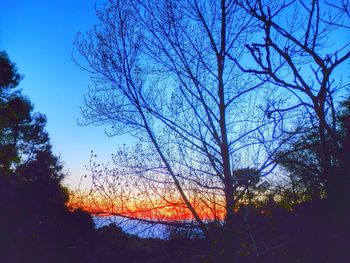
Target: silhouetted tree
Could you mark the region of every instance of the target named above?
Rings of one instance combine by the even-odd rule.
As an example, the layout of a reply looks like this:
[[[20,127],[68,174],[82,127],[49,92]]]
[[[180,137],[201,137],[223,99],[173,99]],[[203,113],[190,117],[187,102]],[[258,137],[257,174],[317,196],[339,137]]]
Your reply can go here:
[[[24,97],[17,88],[21,78],[17,71],[16,67],[9,59],[5,52],[0,52],[0,212],[0,261],[6,263],[36,262],[41,263],[51,262],[55,263],[70,262],[95,262],[92,254],[95,237],[94,225],[91,216],[87,213],[80,211],[69,212],[65,205],[68,200],[68,191],[60,184],[65,175],[62,171],[63,167],[58,158],[52,153],[48,135],[45,129],[46,119],[44,115],[32,113],[33,107],[28,99]]]
[[[46,122],[46,117],[38,113],[32,115],[33,107],[28,99],[23,96],[17,88],[21,77],[17,72],[15,65],[10,62],[6,53],[1,51],[0,56],[0,64],[1,68],[0,87],[0,167],[2,173],[8,173],[14,170],[17,165],[22,163],[29,162],[33,157],[36,151],[45,149],[49,143],[48,135],[44,129]]]
[[[8,93],[11,88],[17,87],[21,78],[20,74],[17,73],[17,69],[15,65],[10,61],[6,52],[2,51],[0,53],[0,89],[1,99],[3,99],[3,97],[7,95],[7,91]]]
[[[247,167],[258,170],[257,176],[266,175],[273,167],[271,157],[280,140],[272,140],[270,134],[265,132],[270,122],[262,118],[254,102],[258,103],[260,97],[250,97],[263,83],[255,84],[249,77],[243,78],[241,73],[228,58],[228,53],[240,58],[244,42],[254,28],[250,26],[250,18],[232,1],[209,2],[205,1],[132,1],[127,5],[122,1],[112,1],[96,12],[101,23],[85,36],[79,35],[75,46],[83,59],[79,64],[93,75],[94,87],[89,91],[83,110],[84,124],[105,125],[110,126],[109,135],[131,134],[140,142],[132,149],[123,148],[113,157],[118,168],[110,172],[91,167],[96,186],[105,183],[106,188],[100,187],[102,198],[117,199],[110,207],[121,208],[116,213],[122,216],[136,218],[131,205],[124,205],[133,200],[147,200],[156,217],[160,208],[174,209],[179,208],[189,211],[191,221],[207,235],[204,210],[216,215],[219,207],[223,210],[227,256],[232,257],[234,252],[234,209],[240,196],[241,185],[232,170]],[[123,186],[116,196],[114,189],[107,190],[113,184]],[[260,141],[270,141],[261,148]],[[139,191],[127,189],[126,184]],[[134,174],[137,179],[129,179]],[[158,201],[151,196],[159,196]],[[131,196],[134,192],[139,196]]]
[[[342,185],[348,176],[344,170],[337,169],[337,161],[341,152],[341,134],[337,116],[337,105],[339,101],[339,96],[349,85],[348,79],[344,82],[336,81],[340,75],[340,68],[350,59],[349,38],[340,40],[339,35],[349,36],[349,1],[345,0],[334,3],[316,0],[308,1],[265,1],[261,0],[245,1],[236,0],[235,2],[243,8],[259,26],[261,30],[255,41],[245,45],[250,57],[246,65],[236,59],[237,65],[245,72],[253,74],[259,79],[267,81],[284,90],[290,96],[287,101],[272,101],[266,111],[268,117],[275,120],[283,119],[286,124],[283,128],[294,134],[306,134],[300,140],[309,140],[303,146],[310,144],[309,150],[313,147],[313,152],[318,152],[316,161],[314,154],[307,157],[305,164],[309,162],[319,162],[318,171],[312,172],[315,180],[323,183],[326,194],[334,207],[338,205],[340,200],[345,200],[349,193]],[[299,159],[304,157],[300,155],[295,157]],[[302,168],[301,173],[306,170]]]
[[[291,181],[291,188],[299,198],[299,202],[300,202],[306,199],[317,199],[326,195],[326,188],[327,182],[322,173],[322,147],[317,133],[311,131],[301,136],[289,146],[289,148],[279,154],[278,161],[289,173]],[[334,149],[332,153],[333,157],[334,175],[341,177],[338,186],[343,194],[349,191],[350,175],[348,165],[347,157],[349,154],[349,150],[348,146],[349,142],[349,100],[342,102],[337,114],[339,144],[339,148]],[[346,202],[348,197],[345,194],[340,202]]]

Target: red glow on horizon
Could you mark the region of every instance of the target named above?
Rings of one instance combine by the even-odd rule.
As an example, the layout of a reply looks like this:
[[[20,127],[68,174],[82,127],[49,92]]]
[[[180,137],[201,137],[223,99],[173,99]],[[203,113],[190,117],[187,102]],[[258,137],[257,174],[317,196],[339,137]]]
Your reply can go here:
[[[180,201],[169,203],[159,199],[150,201],[136,200],[131,203],[125,204],[123,205],[117,204],[109,200],[102,198],[94,198],[88,195],[78,197],[71,193],[71,197],[67,205],[67,207],[72,210],[79,208],[96,216],[108,217],[111,216],[119,216],[132,219],[141,219],[160,222],[165,221],[169,222],[173,221],[192,221],[194,218],[190,211],[184,203]],[[202,220],[222,220],[225,216],[225,212],[222,206],[218,205],[210,208],[206,203],[193,200],[191,203]]]

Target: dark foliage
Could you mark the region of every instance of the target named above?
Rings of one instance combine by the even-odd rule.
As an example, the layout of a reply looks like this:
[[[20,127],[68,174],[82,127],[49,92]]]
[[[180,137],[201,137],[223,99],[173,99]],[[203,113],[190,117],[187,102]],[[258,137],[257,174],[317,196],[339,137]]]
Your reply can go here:
[[[327,212],[326,200],[320,200],[305,202],[294,206],[292,210],[281,208],[280,203],[271,199],[257,208],[249,207],[249,215],[247,216],[247,207],[242,206],[240,210],[236,213],[235,232],[237,238],[236,251],[236,262],[245,263],[273,263],[278,262],[295,263],[299,262],[320,263],[336,262],[342,263],[349,262],[350,258],[347,248],[350,241],[350,229],[348,225],[350,218],[349,213],[340,220]],[[223,239],[222,230],[218,225],[213,227],[211,243],[199,235],[194,235],[191,230],[171,228],[167,240],[148,238],[142,238],[124,233],[120,228],[112,224],[96,230],[97,238],[94,242],[94,248],[92,256],[96,261],[101,263],[118,262],[122,263],[133,262],[159,263],[164,262],[174,263],[179,262],[193,263],[206,262],[227,262],[222,258],[223,252]],[[247,231],[247,221],[249,225],[249,231]],[[256,248],[252,245],[254,240]]]
[[[3,92],[3,88],[12,88],[17,86],[21,78],[21,77],[17,72],[16,66],[10,61],[6,52],[2,51],[1,53],[0,51],[0,86],[1,94],[0,92],[1,96],[4,91]]]
[[[348,207],[350,192],[350,172],[348,159],[350,154],[350,98],[342,102],[341,109],[338,110],[337,123],[338,131],[337,135],[339,144],[338,147],[330,148],[332,159],[332,173],[330,177],[323,168],[323,160],[321,143],[316,133],[310,132],[302,135],[296,141],[290,145],[289,149],[279,153],[277,160],[289,173],[292,184],[292,189],[298,200],[313,200],[325,197],[330,198],[331,197],[335,200],[330,200],[331,210],[333,210],[337,207],[342,210]]]
[[[46,122],[45,116],[41,114],[32,114],[33,107],[29,100],[21,95],[20,91],[16,90],[20,77],[14,64],[10,62],[5,52],[0,52],[0,201],[0,262],[11,263],[33,262],[38,263],[51,262],[55,263],[70,262],[94,262],[92,254],[95,236],[94,224],[90,215],[82,211],[69,212],[65,205],[68,200],[68,195],[66,189],[62,187],[60,183],[64,176],[59,159],[52,154],[48,134],[44,129]]]

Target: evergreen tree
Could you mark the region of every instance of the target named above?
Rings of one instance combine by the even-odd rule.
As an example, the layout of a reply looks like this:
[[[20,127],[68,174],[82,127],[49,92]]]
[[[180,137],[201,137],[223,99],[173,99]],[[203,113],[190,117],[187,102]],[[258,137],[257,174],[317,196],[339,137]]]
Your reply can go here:
[[[18,84],[22,77],[17,72],[17,68],[9,59],[5,52],[0,52],[0,212],[0,262],[11,263],[34,262],[38,263],[55,262],[59,263],[66,262],[92,262],[93,258],[89,252],[93,243],[94,233],[94,225],[90,215],[81,211],[70,212],[65,205],[68,200],[68,194],[66,189],[62,187],[61,182],[65,175],[62,171],[63,167],[59,159],[52,152],[48,134],[45,130],[46,118],[43,114],[33,112],[33,106],[28,98],[24,97],[18,88]]]

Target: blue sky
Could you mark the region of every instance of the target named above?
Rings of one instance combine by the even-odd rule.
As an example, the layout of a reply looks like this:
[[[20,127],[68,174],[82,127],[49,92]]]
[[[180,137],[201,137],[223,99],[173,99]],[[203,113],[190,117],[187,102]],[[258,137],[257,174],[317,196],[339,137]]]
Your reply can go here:
[[[101,161],[109,161],[111,153],[115,152],[118,146],[128,142],[128,137],[120,137],[108,138],[104,133],[104,127],[79,127],[76,120],[80,118],[80,107],[83,102],[83,97],[90,82],[88,73],[83,71],[74,64],[71,58],[74,39],[79,31],[86,32],[97,22],[94,6],[96,2],[99,6],[103,0],[0,0],[0,50],[4,50],[8,53],[11,60],[17,64],[19,72],[25,76],[20,85],[24,94],[28,96],[35,105],[35,110],[46,114],[48,120],[47,129],[50,135],[55,154],[60,155],[66,169],[69,173],[66,183],[74,187],[78,185],[80,177],[86,173],[85,166],[89,161],[91,149],[96,153]],[[348,35],[336,35],[334,42],[347,41]],[[349,63],[345,63],[339,72],[348,72]]]
[[[108,138],[104,133],[103,127],[81,127],[77,125],[77,120],[80,116],[80,108],[89,83],[89,75],[73,64],[71,57],[74,40],[78,31],[84,32],[97,22],[94,9],[96,0],[0,0],[0,50],[5,50],[13,62],[17,64],[18,71],[25,76],[20,85],[24,94],[28,96],[35,106],[35,110],[46,114],[48,120],[47,129],[50,135],[55,154],[60,154],[62,160],[65,164],[65,169],[69,171],[69,175],[65,182],[73,186],[77,185],[81,176],[86,173],[85,166],[89,161],[91,149],[98,154],[100,160],[106,161],[120,144],[124,143],[123,138]]]

